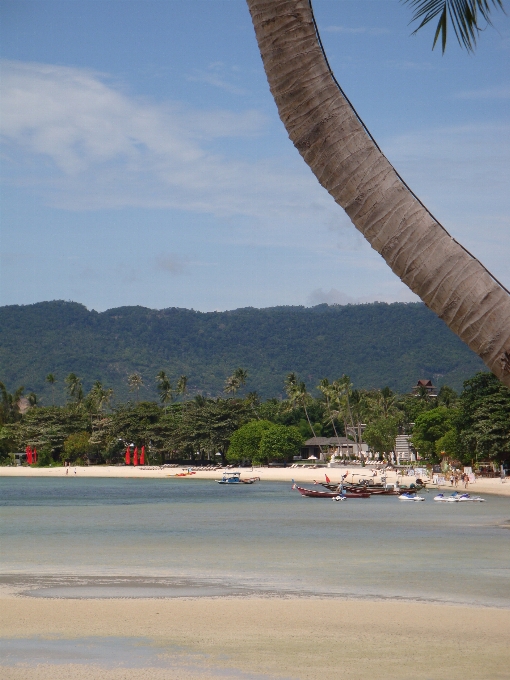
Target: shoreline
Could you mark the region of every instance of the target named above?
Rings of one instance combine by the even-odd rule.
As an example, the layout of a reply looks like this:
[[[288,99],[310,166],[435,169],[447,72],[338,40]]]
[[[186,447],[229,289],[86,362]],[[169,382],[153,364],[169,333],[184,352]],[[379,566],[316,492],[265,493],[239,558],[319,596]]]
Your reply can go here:
[[[161,479],[174,478],[178,473],[186,472],[188,468],[184,467],[162,469],[157,466],[102,466],[73,466],[69,467],[35,468],[22,466],[12,467],[0,467],[0,477],[29,477],[33,478],[50,477],[148,479]],[[260,481],[285,482],[292,484],[293,480],[299,483],[311,484],[324,481],[326,474],[335,484],[346,471],[350,472],[347,481],[372,478],[371,467],[362,468],[357,465],[331,468],[323,467],[315,469],[305,468],[270,468],[264,467],[238,468],[241,472],[241,478],[260,477]],[[468,492],[510,496],[510,480],[503,482],[498,478],[479,478],[465,489],[462,484],[455,488],[448,485],[438,486],[427,482],[427,488],[433,491],[449,491]],[[198,471],[188,476],[176,478],[185,483],[195,479],[206,479],[212,481],[220,479],[224,469]],[[386,475],[389,483],[394,483],[397,477],[396,471],[388,471]],[[398,477],[402,484],[408,485],[414,481],[414,477]]]
[[[0,601],[9,600],[47,601],[51,602],[68,601],[105,601],[110,602],[143,601],[157,602],[166,601],[247,601],[251,600],[272,601],[290,600],[311,601],[371,602],[468,608],[510,611],[510,604],[499,604],[487,600],[483,601],[455,599],[442,595],[433,596],[421,595],[412,596],[371,592],[363,593],[322,589],[303,589],[275,586],[225,582],[217,578],[190,578],[179,576],[165,576],[143,573],[137,575],[104,573],[48,572],[35,576],[24,571],[0,572]]]
[[[403,679],[411,677],[424,680],[448,670],[448,678],[493,679],[506,677],[510,655],[506,641],[510,628],[510,610],[487,607],[471,607],[468,614],[465,606],[430,603],[334,600],[327,598],[221,598],[74,600],[0,597],[0,637],[18,643],[22,651],[34,644],[48,644],[54,655],[49,663],[4,665],[2,669],[10,680],[64,678],[148,679],[209,678],[284,678],[296,680],[317,680],[328,677]],[[123,665],[122,669],[77,661],[64,653],[71,640],[75,643],[111,645],[112,650],[146,645],[154,660],[145,660],[144,668]]]

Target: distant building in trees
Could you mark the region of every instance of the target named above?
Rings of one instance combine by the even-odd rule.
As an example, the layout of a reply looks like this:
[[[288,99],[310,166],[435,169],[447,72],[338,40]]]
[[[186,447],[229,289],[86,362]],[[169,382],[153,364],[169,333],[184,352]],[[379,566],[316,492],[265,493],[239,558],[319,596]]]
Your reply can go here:
[[[417,396],[426,392],[429,397],[437,397],[437,388],[433,385],[431,380],[419,379],[415,387],[413,387],[413,393]]]

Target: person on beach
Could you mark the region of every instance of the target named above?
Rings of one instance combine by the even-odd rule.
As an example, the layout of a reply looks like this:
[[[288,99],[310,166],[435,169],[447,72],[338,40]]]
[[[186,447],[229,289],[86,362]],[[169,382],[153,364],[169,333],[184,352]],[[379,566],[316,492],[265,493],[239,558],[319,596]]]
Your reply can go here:
[[[68,475],[68,471],[69,471],[67,467],[66,468],[66,475]]]
[[[466,489],[468,488],[469,480],[469,476],[466,472],[464,475],[464,488]]]
[[[452,474],[450,478],[450,483],[453,488],[454,482],[454,475]]]

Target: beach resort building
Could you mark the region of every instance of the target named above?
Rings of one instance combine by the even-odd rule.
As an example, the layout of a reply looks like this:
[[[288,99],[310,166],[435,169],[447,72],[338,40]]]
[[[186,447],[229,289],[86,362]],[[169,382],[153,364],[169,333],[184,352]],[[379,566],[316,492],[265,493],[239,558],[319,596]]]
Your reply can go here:
[[[363,455],[368,457],[368,446],[364,441],[358,445],[352,440],[345,437],[312,437],[305,442],[301,450],[301,458],[307,459],[313,457],[319,459],[323,458],[325,454],[330,455],[334,455],[338,458]]]
[[[400,435],[396,437],[395,446],[395,455],[397,464],[400,464],[402,462],[412,461],[416,461],[417,459],[416,451],[412,445],[410,435]]]

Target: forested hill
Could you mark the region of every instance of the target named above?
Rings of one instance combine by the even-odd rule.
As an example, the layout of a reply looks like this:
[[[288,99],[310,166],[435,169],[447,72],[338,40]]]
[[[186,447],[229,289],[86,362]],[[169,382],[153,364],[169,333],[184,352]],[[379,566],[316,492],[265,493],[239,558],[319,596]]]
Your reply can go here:
[[[176,308],[153,310],[141,307],[123,307],[99,313],[74,302],[53,301],[24,306],[0,306],[0,379],[10,391],[21,385],[41,397],[41,404],[51,404],[50,388],[44,378],[49,373],[56,375],[55,401],[64,402],[64,377],[71,372],[77,373],[87,390],[96,379],[114,389],[117,400],[128,400],[127,376],[139,371],[145,383],[139,398],[156,398],[155,375],[163,369],[173,381],[182,374],[187,374],[190,395],[199,392],[214,396],[221,392],[226,377],[240,366],[250,375],[244,391],[257,391],[263,397],[282,395],[284,378],[289,371],[296,371],[311,390],[323,376],[332,379],[348,374],[357,388],[389,387],[405,393],[421,378],[431,378],[437,385],[448,384],[459,389],[462,381],[483,368],[482,362],[422,303],[380,303],[340,306],[245,308],[232,311],[204,313]]]

